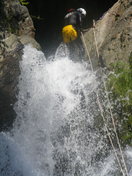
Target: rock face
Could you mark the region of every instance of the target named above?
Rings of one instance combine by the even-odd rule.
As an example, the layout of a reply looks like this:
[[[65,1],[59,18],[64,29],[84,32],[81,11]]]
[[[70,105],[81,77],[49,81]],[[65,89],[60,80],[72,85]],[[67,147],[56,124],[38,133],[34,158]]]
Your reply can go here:
[[[132,51],[132,43],[131,45],[132,39],[132,1],[130,0],[119,0],[114,4],[112,8],[111,8],[106,12],[102,18],[95,23],[95,27],[92,28],[87,32],[84,35],[87,47],[90,53],[91,58],[93,62],[94,67],[96,67],[99,65],[99,61],[104,65],[105,63],[108,68],[111,63],[112,63],[116,61],[123,61],[128,62]],[[96,40],[97,46],[99,53],[99,57],[97,57],[96,47],[95,42],[95,38]],[[94,37],[94,30],[95,32],[95,36],[97,37]]]
[[[36,49],[41,49],[39,44],[34,40],[35,32],[33,23],[28,11],[26,7],[20,4],[19,0],[0,0],[0,131],[8,129],[12,124],[15,117],[15,113],[13,109],[13,105],[16,100],[17,89],[18,77],[20,73],[19,66],[19,62],[22,56],[22,51],[24,44],[31,43]],[[99,59],[103,60],[103,66],[105,63],[108,68],[111,63],[117,60],[123,60],[128,63],[132,48],[131,42],[132,36],[132,22],[131,20],[132,4],[131,0],[118,0],[111,9],[108,10],[101,19],[96,22],[94,30],[96,35],[96,39],[100,57],[97,58],[93,28],[89,29],[89,31],[84,33],[84,36],[88,50],[89,50],[90,54],[94,67],[97,67],[99,64]]]
[[[16,95],[17,91],[16,86],[18,81],[18,77],[20,72],[19,67],[19,61],[21,60],[22,54],[23,45],[28,43],[32,44],[36,48],[40,49],[40,47],[38,43],[34,40],[35,31],[32,20],[30,16],[26,7],[21,5],[18,0],[1,0],[0,3],[0,130],[4,130],[8,129],[11,125],[15,117],[15,113],[12,106],[16,100]]]
[[[112,71],[108,78],[106,82],[108,93],[109,91],[109,96],[112,107],[112,112],[116,123],[117,131],[118,135],[123,146],[131,145],[132,137],[132,118],[131,120],[132,114],[132,105],[131,107],[132,99],[132,42],[132,0],[118,0],[113,6],[113,7],[108,10],[101,19],[97,21],[93,27],[87,32],[84,35],[87,47],[95,70],[98,70],[98,66],[106,66],[108,70]],[[109,126],[112,124],[106,124]],[[113,139],[113,140],[116,145],[114,138]]]

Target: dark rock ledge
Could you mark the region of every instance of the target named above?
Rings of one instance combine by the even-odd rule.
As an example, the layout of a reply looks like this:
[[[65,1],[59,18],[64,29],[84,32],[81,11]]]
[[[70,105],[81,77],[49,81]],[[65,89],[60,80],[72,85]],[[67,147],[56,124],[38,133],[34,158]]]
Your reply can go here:
[[[18,82],[18,77],[20,73],[19,66],[19,62],[21,59],[22,55],[22,51],[24,44],[28,44],[29,43],[35,47],[35,48],[40,49],[40,45],[36,42],[34,38],[35,34],[35,31],[33,23],[28,11],[26,7],[21,5],[18,0],[1,0],[0,3],[0,131],[5,130],[9,130],[16,115],[13,109],[13,105],[16,100],[17,86],[16,86]]]

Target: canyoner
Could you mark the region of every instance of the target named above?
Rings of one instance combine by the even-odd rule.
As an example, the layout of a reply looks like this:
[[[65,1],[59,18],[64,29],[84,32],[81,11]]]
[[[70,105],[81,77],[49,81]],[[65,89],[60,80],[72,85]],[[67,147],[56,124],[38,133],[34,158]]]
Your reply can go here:
[[[82,29],[82,24],[83,20],[86,15],[86,10],[82,8],[77,8],[79,9],[74,10],[76,9],[71,9],[67,11],[69,12],[65,15],[64,20],[64,26],[62,30],[62,34],[64,43],[69,43],[75,40],[79,37],[80,33],[80,32]]]
[[[83,8],[79,8],[77,9],[69,9],[67,12],[67,13],[64,18],[64,27],[62,29],[62,38],[64,45],[66,45],[68,48],[69,52],[69,56],[73,61],[73,59],[79,61],[84,59],[84,53],[85,53],[83,45],[81,39],[81,31],[83,31],[83,22],[87,14],[85,9]]]

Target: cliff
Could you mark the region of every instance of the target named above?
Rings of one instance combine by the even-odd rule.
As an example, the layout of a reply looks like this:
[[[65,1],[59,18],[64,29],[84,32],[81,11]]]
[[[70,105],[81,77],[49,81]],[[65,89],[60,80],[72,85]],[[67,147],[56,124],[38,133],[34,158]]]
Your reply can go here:
[[[132,10],[132,1],[130,0],[118,0],[102,17],[102,18],[95,22],[95,24],[94,28],[90,28],[84,35],[86,43],[86,44],[90,53],[91,58],[93,62],[94,67],[96,67],[99,65],[101,60],[101,64],[108,66],[109,67],[111,63],[118,61],[121,61],[128,62],[132,51],[132,46],[131,42],[132,38]],[[100,62],[97,58],[95,43],[94,31],[95,31],[96,39],[100,57]]]
[[[13,109],[13,105],[16,100],[16,95],[17,91],[16,86],[18,81],[18,77],[20,72],[19,67],[19,61],[21,60],[22,54],[23,45],[28,43],[32,44],[36,48],[40,49],[40,45],[36,42],[34,38],[35,32],[34,26],[32,20],[26,7],[21,5],[18,0],[1,0],[0,3],[0,130],[4,130],[8,129],[11,125],[15,117],[15,113]]]
[[[13,105],[16,100],[17,89],[18,77],[20,73],[19,64],[20,59],[21,61],[23,46],[28,43],[32,44],[35,48],[40,49],[40,45],[39,45],[34,38],[35,34],[35,30],[32,19],[29,14],[28,9],[20,4],[19,0],[1,0],[0,3],[0,130],[6,130],[11,126],[14,119],[16,115],[13,109]],[[132,48],[131,42],[132,36],[132,22],[131,20],[132,4],[131,0],[120,0],[112,6],[95,24],[94,28],[96,36],[97,44],[100,56],[99,59],[97,58],[93,28],[91,28],[83,34],[94,66],[96,68],[101,65],[105,65],[109,68],[111,64],[117,61],[121,61],[129,63],[129,59],[131,54]]]
[[[107,90],[109,91],[109,97],[111,101],[111,104],[113,108],[112,110],[115,118],[119,136],[124,147],[127,144],[132,145],[132,0],[118,0],[102,17],[102,18],[95,22],[95,25],[86,32],[84,34],[85,41],[95,70],[101,66],[106,68],[109,70],[108,75],[106,82],[107,86]]]

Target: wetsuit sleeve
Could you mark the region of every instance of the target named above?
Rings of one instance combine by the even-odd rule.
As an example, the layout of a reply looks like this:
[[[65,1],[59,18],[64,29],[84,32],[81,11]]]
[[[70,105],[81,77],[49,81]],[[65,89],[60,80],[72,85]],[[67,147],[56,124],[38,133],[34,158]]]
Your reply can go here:
[[[78,23],[77,21],[78,25],[78,29],[81,30],[82,28],[82,17],[80,13],[78,13]]]

